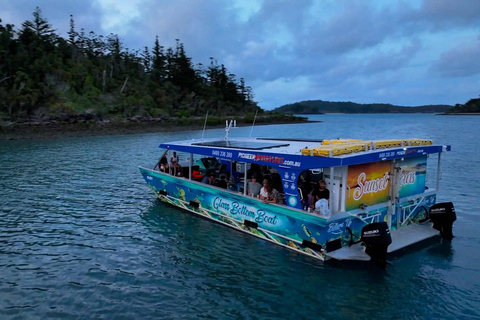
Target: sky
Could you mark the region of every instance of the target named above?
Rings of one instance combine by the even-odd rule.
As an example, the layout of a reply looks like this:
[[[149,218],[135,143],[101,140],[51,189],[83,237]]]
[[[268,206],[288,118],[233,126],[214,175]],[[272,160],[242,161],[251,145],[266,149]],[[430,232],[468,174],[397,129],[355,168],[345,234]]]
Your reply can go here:
[[[78,30],[83,27],[86,32],[93,31],[98,35],[118,34],[128,49],[151,48],[157,35],[162,46],[175,47],[175,39],[180,39],[194,64],[209,65],[211,56],[253,89],[254,99],[263,108],[269,110],[287,104],[306,100],[347,101],[358,103],[386,103],[403,106],[414,106],[434,104],[461,104],[480,96],[480,0],[225,0],[13,0],[0,0],[0,18],[3,24],[11,23],[18,29],[24,21],[31,19],[37,5],[58,34],[66,38],[71,14]]]

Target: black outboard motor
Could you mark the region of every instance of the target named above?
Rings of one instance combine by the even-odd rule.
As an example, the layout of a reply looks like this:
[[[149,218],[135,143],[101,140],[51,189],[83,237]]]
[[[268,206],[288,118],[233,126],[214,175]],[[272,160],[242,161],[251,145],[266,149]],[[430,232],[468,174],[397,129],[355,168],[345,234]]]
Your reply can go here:
[[[384,268],[386,265],[386,258],[387,250],[388,246],[392,243],[390,232],[388,226],[386,222],[378,222],[369,224],[363,227],[361,234],[361,239],[366,247],[365,252],[371,257],[371,261],[373,261],[376,265]]]
[[[433,223],[433,228],[434,228],[440,231],[441,235],[444,239],[451,240],[453,237],[452,230],[453,222],[456,221],[456,215],[454,207],[452,202],[448,202],[444,203],[439,203],[432,206],[429,211],[429,215],[430,219]]]

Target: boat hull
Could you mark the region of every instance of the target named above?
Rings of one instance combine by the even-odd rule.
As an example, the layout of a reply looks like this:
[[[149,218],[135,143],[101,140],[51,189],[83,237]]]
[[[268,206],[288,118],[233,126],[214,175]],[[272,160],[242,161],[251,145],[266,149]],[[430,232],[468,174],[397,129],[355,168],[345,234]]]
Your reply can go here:
[[[325,260],[331,257],[328,252],[337,250],[343,247],[349,247],[359,236],[369,217],[374,217],[378,221],[383,221],[387,219],[387,207],[378,209],[370,215],[368,213],[361,218],[349,215],[343,218],[331,219],[282,205],[266,204],[255,198],[249,197],[239,193],[211,186],[195,181],[177,177],[140,167],[140,171],[147,183],[158,198],[163,201],[200,216],[287,248],[312,257],[316,259]]]

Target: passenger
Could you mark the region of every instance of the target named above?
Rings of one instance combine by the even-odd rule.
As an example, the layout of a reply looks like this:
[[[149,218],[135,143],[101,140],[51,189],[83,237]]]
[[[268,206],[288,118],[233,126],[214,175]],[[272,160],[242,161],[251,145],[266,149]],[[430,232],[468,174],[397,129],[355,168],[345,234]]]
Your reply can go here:
[[[315,212],[323,216],[328,216],[329,214],[328,200],[324,198],[320,198],[320,197],[318,194],[314,197],[316,197],[315,208]]]
[[[174,174],[179,175],[181,175],[182,169],[182,168],[179,163],[179,158],[176,153],[175,151],[174,151],[172,156],[170,160],[170,163],[173,170]]]
[[[315,208],[315,202],[321,199],[326,199],[328,204],[330,192],[326,187],[326,183],[324,180],[320,180],[317,185],[313,188],[312,193],[312,200],[311,207]]]
[[[279,203],[280,201],[280,195],[278,191],[272,187],[268,180],[266,178],[263,182],[263,186],[260,191],[260,193],[258,197],[265,203]]]
[[[168,169],[169,167],[167,158],[166,153],[162,156],[162,157],[160,161],[160,170],[163,172],[168,172]]]
[[[250,181],[247,186],[248,194],[249,196],[256,197],[258,196],[262,187],[262,186],[260,183],[259,184],[255,175],[252,175],[251,179],[251,183]]]
[[[213,172],[208,175],[205,175],[202,181],[202,183],[209,184],[209,185],[213,185],[215,180],[215,175]]]
[[[227,177],[223,174],[221,175],[220,176],[218,180],[217,180],[215,185],[221,188],[226,189],[227,189],[228,184],[226,178]]]

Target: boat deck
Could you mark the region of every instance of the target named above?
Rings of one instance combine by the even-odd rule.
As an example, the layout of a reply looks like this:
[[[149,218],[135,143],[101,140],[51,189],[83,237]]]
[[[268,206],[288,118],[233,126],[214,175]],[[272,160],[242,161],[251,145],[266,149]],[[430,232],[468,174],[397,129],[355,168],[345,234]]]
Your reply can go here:
[[[439,231],[432,228],[432,223],[426,224],[412,224],[406,227],[405,227],[391,231],[392,243],[388,248],[387,252],[391,253],[416,243],[433,237],[439,235]],[[338,250],[332,252],[326,253],[327,257],[339,260],[346,260],[369,261],[370,257],[365,252],[365,247],[360,244],[362,243],[358,243],[349,247],[344,247]]]

